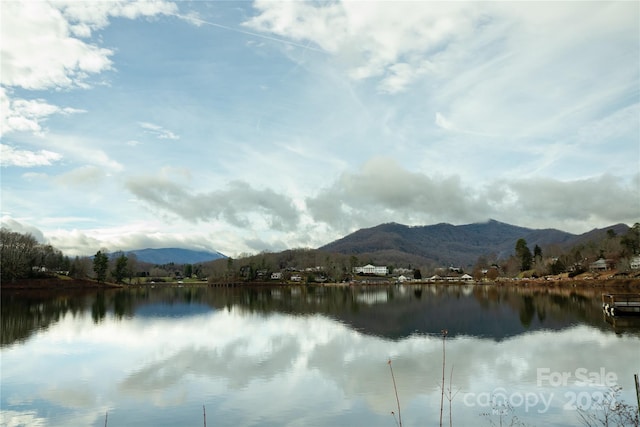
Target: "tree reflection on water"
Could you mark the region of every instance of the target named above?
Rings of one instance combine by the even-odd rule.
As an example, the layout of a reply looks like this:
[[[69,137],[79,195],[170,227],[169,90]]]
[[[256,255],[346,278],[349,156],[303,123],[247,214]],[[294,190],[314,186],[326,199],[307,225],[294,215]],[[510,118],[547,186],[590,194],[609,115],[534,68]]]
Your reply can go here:
[[[100,323],[108,314],[118,319],[134,317],[139,311],[147,315],[162,315],[161,305],[172,307],[172,316],[190,315],[194,305],[214,310],[237,308],[251,312],[265,313],[276,312],[291,314],[323,314],[343,322],[364,333],[396,339],[417,333],[432,334],[446,327],[452,336],[459,334],[490,337],[501,339],[528,331],[542,329],[558,330],[581,322],[603,329],[611,328],[602,317],[598,293],[580,293],[575,290],[557,289],[531,289],[514,287],[477,285],[393,285],[389,286],[306,286],[290,287],[212,288],[204,286],[184,287],[165,287],[63,292],[29,291],[3,291],[1,299],[1,345],[5,346],[28,339],[30,335],[58,321],[67,313],[76,314],[89,310],[94,323]],[[637,333],[637,328],[630,327],[628,332]]]

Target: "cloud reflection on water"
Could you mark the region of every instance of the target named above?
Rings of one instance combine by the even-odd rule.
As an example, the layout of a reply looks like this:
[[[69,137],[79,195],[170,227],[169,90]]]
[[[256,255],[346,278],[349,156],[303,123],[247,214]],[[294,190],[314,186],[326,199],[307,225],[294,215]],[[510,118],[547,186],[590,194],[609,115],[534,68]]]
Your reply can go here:
[[[202,404],[206,405],[208,418],[214,425],[326,425],[331,424],[392,425],[389,413],[396,408],[387,362],[391,357],[406,425],[433,424],[439,417],[442,341],[439,336],[415,335],[395,341],[357,332],[343,324],[320,315],[257,314],[238,308],[171,319],[137,317],[118,320],[110,315],[96,326],[90,315],[67,315],[59,322],[31,337],[26,343],[2,350],[3,420],[16,420],[38,409],[34,420],[48,412],[63,414],[48,420],[46,425],[87,425],[85,416],[94,416],[89,424],[100,425],[106,410],[114,411],[108,421],[114,425],[155,425],[157,417],[201,424]],[[557,331],[537,331],[497,341],[477,337],[459,336],[446,340],[447,376],[453,366],[453,386],[460,396],[452,401],[457,425],[479,423],[482,409],[465,406],[463,394],[489,392],[499,387],[555,394],[552,410],[546,414],[517,413],[519,417],[533,424],[576,424],[578,414],[561,410],[565,388],[537,387],[537,367],[559,372],[573,372],[579,367],[596,372],[602,367],[616,374],[625,391],[626,401],[632,401],[633,373],[638,371],[639,337],[612,335],[585,325]],[[24,402],[22,412],[4,407],[11,400]]]

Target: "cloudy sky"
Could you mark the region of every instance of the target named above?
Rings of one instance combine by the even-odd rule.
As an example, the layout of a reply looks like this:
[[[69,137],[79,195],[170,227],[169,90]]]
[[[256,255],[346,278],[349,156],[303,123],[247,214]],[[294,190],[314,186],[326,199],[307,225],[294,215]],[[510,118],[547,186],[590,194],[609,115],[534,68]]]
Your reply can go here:
[[[531,228],[555,228],[577,233],[622,222],[630,225],[640,219],[640,2],[284,2],[272,1],[124,2],[1,2],[1,12],[2,224],[16,231],[28,231],[71,255],[95,253],[101,246],[113,250],[174,246],[217,250],[227,255],[323,245],[358,229],[388,222],[422,226],[442,222],[465,224],[493,219]]]

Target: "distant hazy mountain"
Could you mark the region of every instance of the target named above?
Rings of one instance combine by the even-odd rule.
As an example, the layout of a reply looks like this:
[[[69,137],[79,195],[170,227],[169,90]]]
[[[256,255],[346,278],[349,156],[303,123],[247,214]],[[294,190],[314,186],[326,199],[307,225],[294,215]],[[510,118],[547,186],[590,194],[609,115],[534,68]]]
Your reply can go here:
[[[536,244],[543,248],[555,244],[568,247],[586,240],[604,236],[607,230],[612,229],[618,234],[623,234],[628,230],[628,226],[619,224],[580,235],[573,234],[554,229],[531,229],[503,223],[493,220],[487,222],[456,226],[444,223],[426,226],[408,226],[395,223],[382,224],[375,227],[359,230],[343,238],[323,246],[319,250],[357,255],[361,262],[368,262],[368,258],[384,260],[388,263],[398,262],[418,265],[431,262],[441,265],[449,265],[467,267],[473,265],[479,257],[494,254],[499,258],[505,258],[513,254],[517,239],[524,238],[532,251]]]
[[[161,265],[170,263],[172,262],[176,264],[192,264],[205,262],[215,260],[221,258],[226,258],[226,256],[218,252],[199,251],[177,248],[168,248],[154,249],[146,248],[148,249],[143,249],[128,251],[128,253],[132,253],[136,255],[138,260],[144,262]]]

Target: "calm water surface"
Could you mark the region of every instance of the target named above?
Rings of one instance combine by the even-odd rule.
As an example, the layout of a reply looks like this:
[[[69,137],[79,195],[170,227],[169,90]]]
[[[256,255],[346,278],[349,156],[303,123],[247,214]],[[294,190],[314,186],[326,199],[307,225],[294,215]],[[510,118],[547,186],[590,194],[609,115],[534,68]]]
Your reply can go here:
[[[531,425],[581,425],[574,407],[580,404],[594,410],[612,385],[624,387],[619,399],[635,404],[633,374],[640,371],[640,335],[638,326],[610,325],[602,316],[599,295],[582,295],[567,291],[510,290],[486,286],[397,286],[356,288],[327,287],[240,289],[198,287],[138,289],[69,294],[2,293],[0,426],[105,426],[195,426],[203,426],[205,408],[207,426],[396,426],[391,411],[398,412],[388,361],[392,360],[404,427],[439,424],[443,351],[442,329],[446,329],[446,390],[451,389],[451,411],[448,398],[444,398],[444,423],[448,426],[450,412],[455,426],[507,424],[516,419]]]

